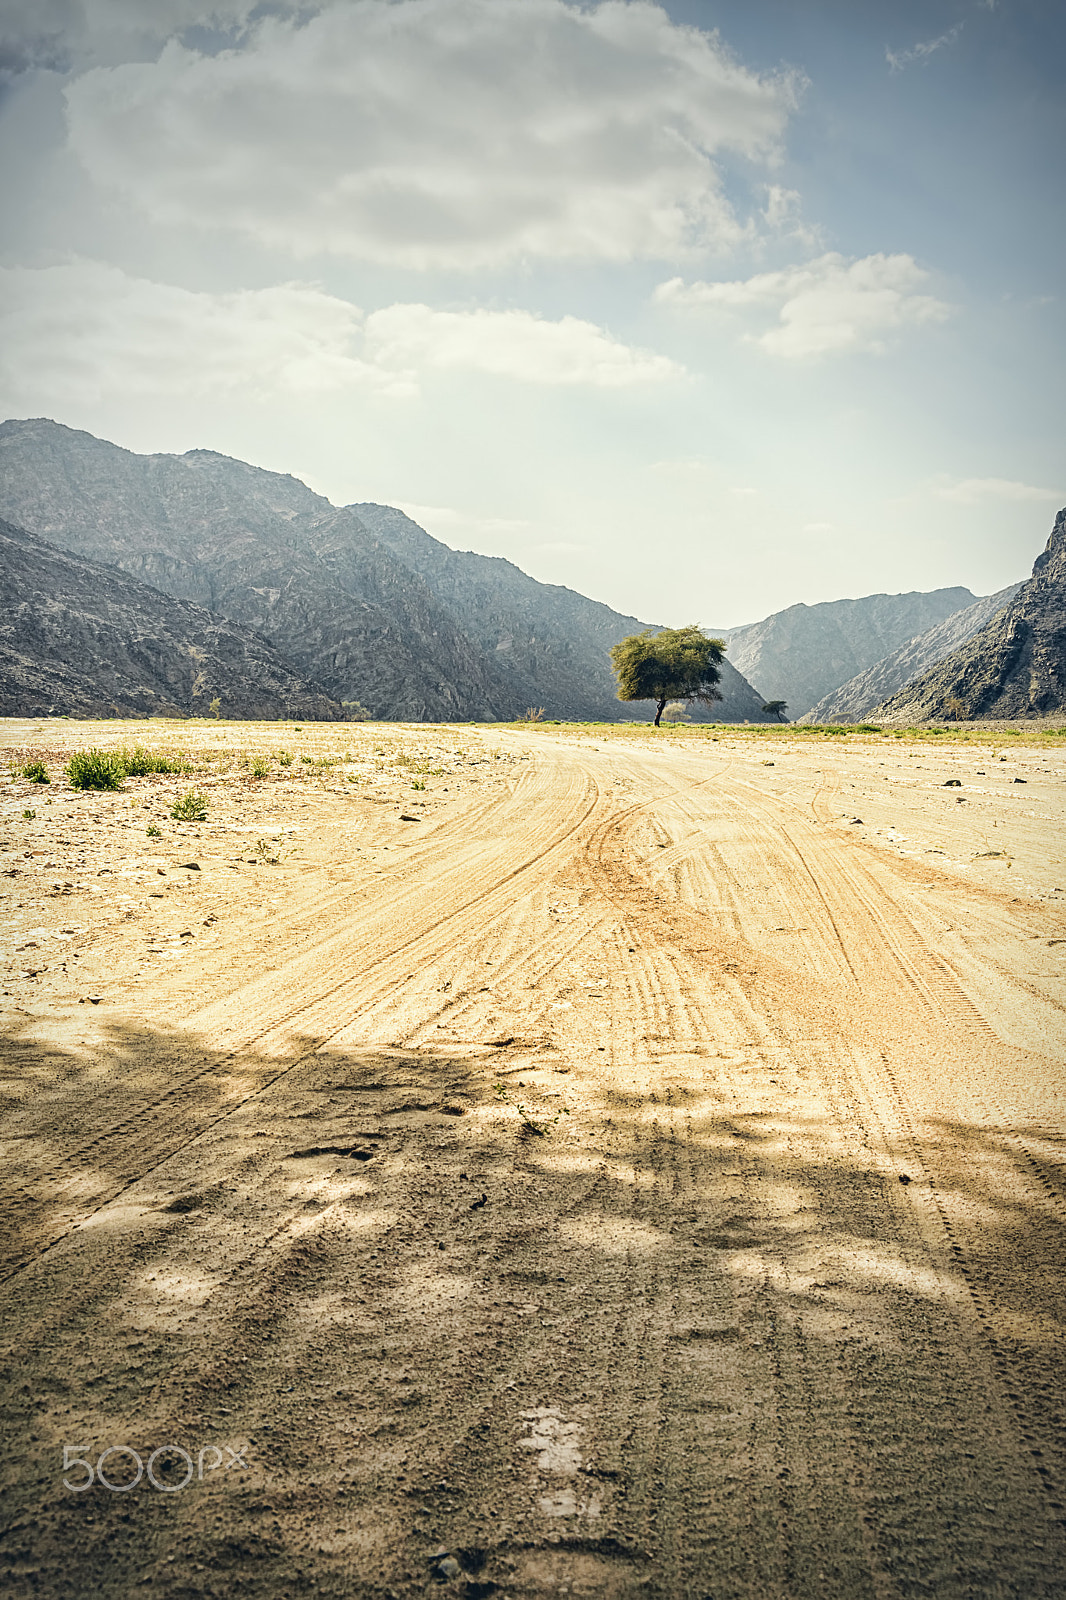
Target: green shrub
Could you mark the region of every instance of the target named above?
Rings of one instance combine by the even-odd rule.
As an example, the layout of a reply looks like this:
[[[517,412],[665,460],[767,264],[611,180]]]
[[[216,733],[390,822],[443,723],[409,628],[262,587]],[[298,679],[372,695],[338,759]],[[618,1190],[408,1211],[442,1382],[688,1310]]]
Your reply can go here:
[[[36,811],[31,809],[24,809],[22,815],[24,820],[31,821],[36,819]]]
[[[115,753],[93,748],[73,754],[66,768],[71,787],[79,789],[118,790],[127,773],[121,757]]]
[[[258,756],[251,760],[249,768],[251,776],[255,778],[266,778],[270,772],[270,767],[269,758]]]
[[[169,757],[163,754],[149,752],[142,745],[137,745],[131,750],[124,747],[119,756],[127,776],[145,776],[151,774],[184,774],[191,770],[190,764],[182,757]]]
[[[292,753],[286,750],[282,750],[277,753],[276,758],[281,766],[287,768],[292,765],[293,759]]]
[[[417,779],[413,781],[411,785],[412,790],[421,791],[426,790],[426,784],[424,780]]]
[[[155,838],[162,837],[162,830],[154,823],[148,826],[146,830],[147,837]]]
[[[190,790],[176,800],[170,814],[173,819],[180,821],[193,822],[206,820],[206,807],[207,801],[204,795],[195,790]]]
[[[25,764],[21,770],[21,776],[31,782],[38,784],[50,784],[50,779],[44,764],[39,761]]]

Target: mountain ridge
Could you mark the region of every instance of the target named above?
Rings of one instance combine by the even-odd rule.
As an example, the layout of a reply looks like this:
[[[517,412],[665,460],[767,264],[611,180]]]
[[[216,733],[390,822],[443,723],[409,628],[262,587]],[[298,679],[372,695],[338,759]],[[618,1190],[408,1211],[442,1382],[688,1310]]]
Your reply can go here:
[[[1032,573],[1008,603],[975,634],[926,673],[878,706],[874,715],[886,721],[930,721],[962,715],[969,719],[1011,720],[1066,713],[1066,507],[1056,517],[1044,551],[1036,559]]]
[[[592,715],[605,699],[615,697],[615,680],[607,652],[621,638],[652,625],[625,615],[568,587],[540,583],[504,557],[455,550],[435,540],[401,510],[372,503],[356,503],[353,508],[367,527],[422,576],[433,575],[433,588],[459,615],[465,630],[485,649],[495,652],[501,670],[534,689],[556,707],[568,707],[576,721]],[[761,697],[728,660],[723,663],[720,686],[724,701],[707,708],[689,708],[694,720],[716,719],[725,709],[734,720],[765,721]]]
[[[797,721],[810,724],[859,722],[871,716],[882,702],[928,671],[976,633],[1004,608],[1022,586],[1020,580],[990,596],[980,598],[973,605],[952,614],[942,622],[907,641],[895,651],[824,697]]]
[[[799,720],[824,697],[914,637],[977,601],[968,589],[958,586],[930,591],[911,591],[894,595],[884,593],[807,605],[801,602],[740,629],[723,630],[734,666],[755,685],[766,700],[785,700],[791,720]]]
[[[0,423],[0,514],[67,550],[114,566],[178,599],[191,601],[265,636],[293,665],[336,701],[360,701],[376,716],[409,721],[509,720],[540,704],[549,716],[622,721],[640,713],[618,701],[606,649],[625,635],[649,625],[571,591],[541,584],[502,559],[451,551],[393,508],[373,507],[386,539],[365,526],[355,506],[336,507],[291,475],[274,473],[208,450],[144,456],[40,417]],[[766,721],[758,693],[731,666],[723,676],[725,699],[713,714],[727,720]],[[461,577],[483,596],[495,590],[495,611],[475,621],[478,595],[458,596]],[[402,532],[409,552],[419,544],[418,571],[390,548]],[[550,612],[572,614],[570,634]],[[435,591],[426,572],[451,596],[450,603]]]

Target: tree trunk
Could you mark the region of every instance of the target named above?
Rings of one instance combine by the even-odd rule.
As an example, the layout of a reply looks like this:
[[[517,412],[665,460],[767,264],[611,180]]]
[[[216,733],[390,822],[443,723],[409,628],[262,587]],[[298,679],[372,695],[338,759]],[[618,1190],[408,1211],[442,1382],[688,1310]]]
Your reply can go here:
[[[665,697],[657,702],[656,714],[654,720],[654,726],[659,728],[661,715],[667,703],[667,698]]]

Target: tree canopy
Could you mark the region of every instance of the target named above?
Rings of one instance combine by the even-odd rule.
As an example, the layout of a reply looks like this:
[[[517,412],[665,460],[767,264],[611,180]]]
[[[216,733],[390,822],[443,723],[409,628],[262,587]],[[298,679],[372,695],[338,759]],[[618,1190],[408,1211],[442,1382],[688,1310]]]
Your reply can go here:
[[[623,639],[610,650],[611,660],[618,683],[617,697],[624,701],[651,700],[656,702],[655,726],[659,726],[663,711],[669,700],[714,702],[722,698],[717,688],[726,645],[725,641],[708,637],[697,625],[691,625],[678,629],[665,629],[655,634],[651,628]]]

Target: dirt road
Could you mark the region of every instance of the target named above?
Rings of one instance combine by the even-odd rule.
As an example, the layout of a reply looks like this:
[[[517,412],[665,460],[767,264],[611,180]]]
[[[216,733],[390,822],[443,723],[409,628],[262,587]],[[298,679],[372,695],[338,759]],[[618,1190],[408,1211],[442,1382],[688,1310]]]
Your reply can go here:
[[[438,762],[415,801],[408,776],[327,787],[264,785],[213,805],[203,829],[149,839],[124,798],[71,797],[43,849],[61,901],[12,882],[13,952],[3,1016],[6,1174],[3,1247],[5,1592],[16,1597],[570,1595],[749,1600],[1066,1595],[1066,1271],[1064,756],[866,740],[862,746],[474,731],[422,731]],[[10,824],[12,874],[34,868]]]

